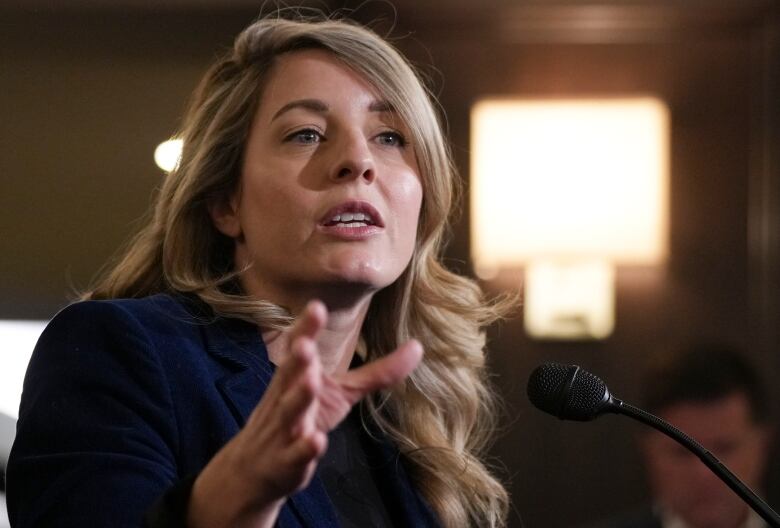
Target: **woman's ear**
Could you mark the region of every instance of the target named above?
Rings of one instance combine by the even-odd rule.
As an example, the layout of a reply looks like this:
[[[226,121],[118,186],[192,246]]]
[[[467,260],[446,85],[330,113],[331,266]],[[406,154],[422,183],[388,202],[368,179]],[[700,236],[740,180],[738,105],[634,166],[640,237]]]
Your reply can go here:
[[[231,238],[238,238],[242,233],[239,211],[239,202],[238,193],[233,193],[233,196],[224,196],[209,200],[208,207],[209,214],[216,229],[225,235]]]

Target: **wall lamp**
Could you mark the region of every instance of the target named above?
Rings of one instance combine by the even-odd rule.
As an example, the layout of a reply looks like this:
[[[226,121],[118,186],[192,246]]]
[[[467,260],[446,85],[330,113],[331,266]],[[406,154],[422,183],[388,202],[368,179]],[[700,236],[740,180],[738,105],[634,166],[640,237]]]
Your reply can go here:
[[[471,110],[471,252],[477,275],[487,280],[506,268],[524,268],[524,325],[529,336],[541,339],[603,339],[614,330],[616,265],[659,265],[667,256],[668,220],[669,111],[663,102],[653,97],[620,98],[566,99],[486,99],[478,101]]]

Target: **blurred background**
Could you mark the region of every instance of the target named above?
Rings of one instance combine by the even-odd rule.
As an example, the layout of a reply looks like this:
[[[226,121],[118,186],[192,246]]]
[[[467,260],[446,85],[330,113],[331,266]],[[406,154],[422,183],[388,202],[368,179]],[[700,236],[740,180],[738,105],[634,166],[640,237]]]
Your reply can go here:
[[[733,345],[746,351],[771,383],[780,372],[780,9],[776,0],[559,1],[555,0],[396,0],[392,2],[322,1],[306,4],[326,9],[355,9],[350,16],[387,34],[428,76],[445,114],[456,161],[467,184],[472,172],[472,106],[482,98],[589,98],[651,96],[664,102],[669,114],[666,249],[662,261],[651,265],[618,265],[614,271],[614,329],[602,338],[533,339],[524,328],[522,308],[490,332],[490,367],[497,387],[506,400],[502,429],[491,452],[511,492],[514,508],[509,526],[535,528],[572,527],[646,501],[647,492],[642,465],[633,441],[638,427],[612,415],[588,424],[562,422],[533,409],[525,398],[526,379],[536,365],[550,360],[580,364],[605,379],[614,393],[629,401],[639,398],[638,383],[646,358],[697,340]],[[263,2],[241,0],[0,0],[0,320],[47,320],[76,295],[136,228],[164,174],[153,161],[155,147],[176,132],[187,98],[207,66],[260,11]],[[474,275],[472,216],[467,201],[453,231],[447,262],[458,272]],[[492,293],[523,290],[522,266],[507,266],[484,284]],[[0,369],[11,377],[14,352],[8,334],[0,336]],[[773,504],[780,505],[780,465],[774,455],[767,492]],[[0,433],[13,431],[14,411],[2,411]],[[780,385],[770,384],[774,402],[780,394]]]

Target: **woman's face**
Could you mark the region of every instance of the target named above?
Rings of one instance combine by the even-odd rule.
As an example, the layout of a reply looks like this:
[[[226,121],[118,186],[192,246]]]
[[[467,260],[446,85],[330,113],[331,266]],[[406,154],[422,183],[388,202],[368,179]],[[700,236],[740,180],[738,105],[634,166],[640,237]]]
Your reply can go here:
[[[216,227],[236,240],[236,266],[252,265],[242,280],[248,293],[290,307],[305,301],[304,297],[320,296],[328,292],[375,292],[396,280],[411,260],[422,199],[422,189],[413,147],[407,144],[408,130],[388,103],[363,78],[325,51],[309,50],[290,53],[279,58],[264,89],[247,141],[239,189],[229,204],[211,209]]]

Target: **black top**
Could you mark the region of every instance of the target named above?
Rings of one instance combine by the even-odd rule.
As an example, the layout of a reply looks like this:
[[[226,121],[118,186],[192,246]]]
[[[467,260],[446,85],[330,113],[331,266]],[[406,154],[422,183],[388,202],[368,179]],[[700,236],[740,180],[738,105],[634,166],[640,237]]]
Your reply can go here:
[[[344,421],[329,434],[329,442],[327,451],[320,462],[318,471],[328,495],[337,512],[342,528],[392,528],[400,526],[394,518],[393,498],[382,494],[378,486],[378,479],[382,479],[382,471],[384,464],[380,461],[375,449],[375,442],[366,431],[361,422],[359,406],[356,406]]]

